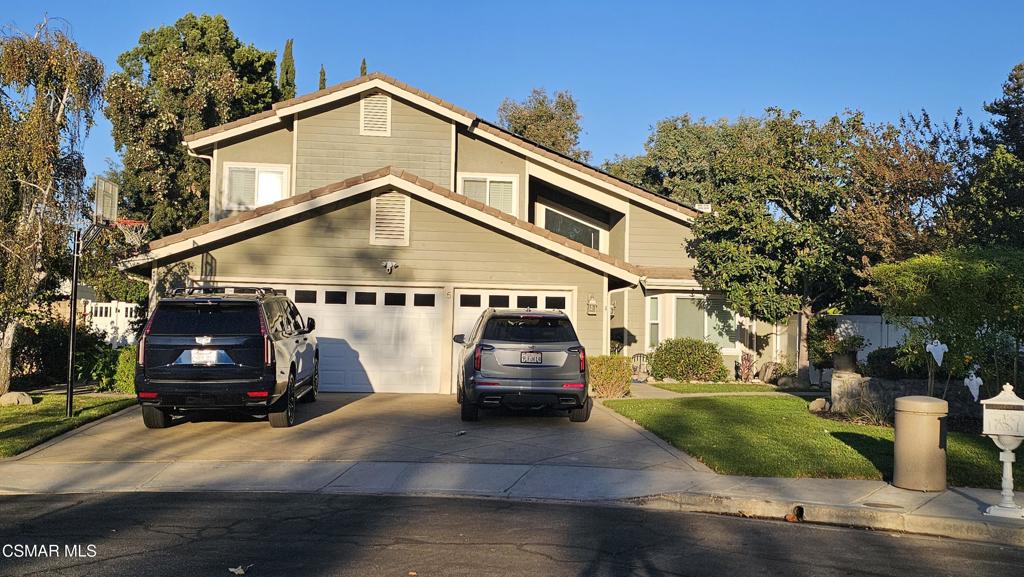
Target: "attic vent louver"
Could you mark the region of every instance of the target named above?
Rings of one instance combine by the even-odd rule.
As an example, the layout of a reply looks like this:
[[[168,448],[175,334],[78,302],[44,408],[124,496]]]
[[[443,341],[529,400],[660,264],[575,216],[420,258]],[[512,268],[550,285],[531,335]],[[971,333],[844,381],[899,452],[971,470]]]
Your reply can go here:
[[[370,245],[409,246],[410,203],[410,199],[407,195],[393,191],[379,194],[373,197],[371,203],[371,220]]]
[[[377,93],[365,96],[361,99],[360,114],[360,135],[377,136],[390,136],[391,106],[391,99],[387,94]]]

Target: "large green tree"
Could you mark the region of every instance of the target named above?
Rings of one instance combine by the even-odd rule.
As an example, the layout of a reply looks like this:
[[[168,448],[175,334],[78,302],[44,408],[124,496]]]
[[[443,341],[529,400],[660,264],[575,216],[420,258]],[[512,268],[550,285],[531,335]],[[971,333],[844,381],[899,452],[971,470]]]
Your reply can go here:
[[[12,369],[12,350],[15,333],[41,291],[53,287],[67,271],[69,234],[81,215],[87,200],[83,185],[85,171],[80,145],[93,121],[94,112],[100,105],[104,72],[102,64],[96,57],[80,48],[63,29],[44,20],[31,34],[13,33],[0,36],[0,200],[0,314],[0,393],[8,391]]]
[[[499,124],[508,130],[538,144],[582,162],[587,162],[590,157],[590,152],[579,147],[579,139],[582,129],[582,116],[579,112],[576,100],[569,91],[556,91],[552,97],[543,88],[535,88],[522,103],[506,97],[501,103],[498,109]]]
[[[1012,69],[1002,88],[1002,96],[985,105],[985,110],[993,116],[991,123],[980,127],[979,142],[991,151],[1001,145],[1018,158],[1024,161],[1024,62],[1020,62]]]
[[[238,39],[222,16],[188,14],[170,26],[165,26],[142,33],[137,46],[119,56],[117,61],[122,70],[110,76],[105,94],[108,103],[105,112],[112,124],[115,145],[120,152],[125,176],[121,194],[128,213],[150,220],[150,235],[157,237],[178,232],[206,221],[208,209],[209,168],[205,160],[189,156],[182,142],[182,136],[269,109],[275,98],[275,52],[261,50]]]
[[[296,97],[296,72],[293,54],[293,39],[288,39],[285,44],[281,60],[278,84],[281,100],[287,100]]]

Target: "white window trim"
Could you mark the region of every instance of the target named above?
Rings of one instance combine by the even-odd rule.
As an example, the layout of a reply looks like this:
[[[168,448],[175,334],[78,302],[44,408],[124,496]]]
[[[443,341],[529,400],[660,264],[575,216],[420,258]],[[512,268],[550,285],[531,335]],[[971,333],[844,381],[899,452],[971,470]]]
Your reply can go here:
[[[600,252],[608,254],[609,231],[604,227],[608,226],[594,219],[573,210],[561,207],[557,208],[537,201],[536,206],[543,210],[537,210],[535,218],[537,226],[546,229],[546,212],[551,211],[565,217],[576,221],[589,227],[599,230],[599,245],[597,248]]]
[[[410,232],[411,212],[411,200],[410,195],[396,191],[390,191],[384,193],[372,195],[370,202],[370,235],[369,244],[376,246],[409,246],[411,234]],[[376,232],[375,224],[376,220],[377,200],[382,194],[388,194],[391,193],[399,194],[403,197],[404,203],[404,239],[377,239]]]
[[[262,169],[273,170],[283,170],[282,186],[284,187],[280,201],[291,196],[292,196],[291,181],[291,167],[287,164],[261,163],[235,162],[226,162],[222,164],[221,170],[223,171],[222,182],[222,188],[220,196],[220,212],[229,211],[252,210],[259,207],[255,206],[246,208],[228,204],[227,199],[229,192],[229,183],[230,169],[235,168],[250,168],[258,170]],[[259,180],[257,174],[257,187]]]
[[[359,131],[359,135],[363,136],[380,137],[391,137],[392,113],[392,98],[389,94],[382,92],[371,92],[360,97]],[[386,130],[383,132],[371,132],[365,131],[364,116],[366,98],[379,95],[384,96],[386,101]]]
[[[513,210],[512,215],[519,218],[519,206],[520,199],[519,178],[519,174],[487,173],[463,172],[457,172],[457,193],[464,196],[464,181],[467,179],[485,179],[487,183],[488,196],[489,194],[489,185],[491,180],[511,180],[513,192]]]
[[[661,301],[661,295],[654,295],[645,298],[644,317],[644,333],[645,339],[644,344],[647,353],[652,352],[657,346],[652,346],[651,339],[651,324],[657,324],[659,329],[659,343],[665,339],[665,330],[664,307]],[[657,321],[652,321],[650,315],[652,301],[658,302],[658,317]]]
[[[710,298],[721,298],[702,294],[687,294],[673,293],[671,300],[671,333],[674,338],[678,338],[676,323],[676,308],[677,300],[682,298],[700,300],[706,300]],[[721,352],[728,355],[737,355],[746,350],[745,343],[741,343],[739,339],[741,331],[741,316],[733,310],[733,320],[735,324],[736,339],[733,343],[733,347],[722,347]],[[702,310],[704,321],[704,334],[707,335],[708,329],[708,316],[706,310]],[[707,337],[703,339],[708,342]]]

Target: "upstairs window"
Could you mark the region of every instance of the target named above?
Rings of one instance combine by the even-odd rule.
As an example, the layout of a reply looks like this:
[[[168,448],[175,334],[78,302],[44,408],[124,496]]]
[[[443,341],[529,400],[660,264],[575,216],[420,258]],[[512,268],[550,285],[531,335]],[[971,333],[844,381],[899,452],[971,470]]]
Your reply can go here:
[[[232,211],[250,210],[254,208],[274,203],[287,197],[290,181],[288,165],[257,164],[224,163],[224,176],[222,209]]]
[[[557,210],[548,206],[538,204],[538,225],[550,231],[580,243],[586,246],[602,252],[607,252],[607,231],[599,226],[597,222],[580,214],[573,214],[567,210]]]
[[[391,120],[391,99],[387,94],[378,93],[364,96],[360,102],[360,135],[386,137],[390,136]]]
[[[518,176],[512,175],[462,174],[459,180],[460,193],[467,197],[506,213],[517,216],[518,185]]]

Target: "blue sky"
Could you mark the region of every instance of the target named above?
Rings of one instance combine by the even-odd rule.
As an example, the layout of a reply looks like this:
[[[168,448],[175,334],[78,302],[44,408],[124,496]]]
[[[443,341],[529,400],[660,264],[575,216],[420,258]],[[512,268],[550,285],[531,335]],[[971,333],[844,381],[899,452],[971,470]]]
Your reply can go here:
[[[824,118],[848,108],[862,109],[871,121],[895,120],[903,113],[926,108],[936,119],[950,118],[958,107],[977,120],[985,119],[981,104],[996,97],[1011,67],[1024,59],[1024,3],[1016,2],[741,2],[544,1],[494,2],[263,2],[69,2],[46,1],[6,3],[0,21],[27,30],[45,13],[68,20],[77,41],[104,61],[109,72],[116,70],[116,56],[134,46],[141,31],[172,23],[186,12],[222,13],[242,40],[280,52],[287,38],[294,38],[299,93],[315,90],[321,63],[325,65],[330,84],[357,76],[360,58],[366,57],[370,70],[379,70],[493,120],[502,97],[522,98],[535,86],[570,90],[578,99],[584,119],[583,147],[593,150],[595,163],[616,155],[638,153],[656,120],[686,112],[712,118],[759,114],[767,105],[800,110],[811,117]],[[84,147],[90,172],[102,171],[115,154],[106,120],[101,118]],[[294,8],[297,17],[286,17],[281,6]]]

